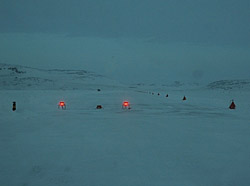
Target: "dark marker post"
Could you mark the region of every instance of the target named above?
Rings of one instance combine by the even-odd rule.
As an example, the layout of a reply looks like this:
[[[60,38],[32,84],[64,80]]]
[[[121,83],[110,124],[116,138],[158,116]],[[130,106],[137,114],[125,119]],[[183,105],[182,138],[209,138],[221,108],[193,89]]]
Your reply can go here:
[[[229,109],[236,109],[236,106],[233,99],[229,107]]]
[[[12,110],[15,111],[16,109],[16,102],[13,102],[13,105]]]

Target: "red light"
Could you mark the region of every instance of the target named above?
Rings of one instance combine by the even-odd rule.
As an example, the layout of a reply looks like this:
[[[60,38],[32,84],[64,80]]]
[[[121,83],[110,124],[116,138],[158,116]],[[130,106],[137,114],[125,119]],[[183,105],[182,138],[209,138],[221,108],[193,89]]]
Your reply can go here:
[[[130,104],[127,102],[128,101],[124,102],[123,103],[124,106],[128,106]]]
[[[60,101],[58,105],[58,108],[66,109],[66,105],[65,102],[61,101]]]
[[[130,104],[128,101],[124,101],[122,104],[122,108],[125,109],[131,109]]]
[[[65,106],[65,103],[64,102],[60,102],[59,105],[61,106]]]

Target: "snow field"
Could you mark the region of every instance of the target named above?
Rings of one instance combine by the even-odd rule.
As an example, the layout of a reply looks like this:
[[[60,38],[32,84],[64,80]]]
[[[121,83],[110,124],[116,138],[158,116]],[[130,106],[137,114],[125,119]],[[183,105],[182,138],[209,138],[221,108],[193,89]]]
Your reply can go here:
[[[0,91],[1,100],[0,107],[0,185],[40,186],[45,185],[95,186],[104,185],[138,186],[150,185],[193,186],[222,186],[235,185],[246,186],[250,185],[249,173],[250,169],[250,145],[249,141],[250,129],[249,124],[250,118],[247,100],[249,92],[228,92],[203,90],[189,91],[170,91],[167,99],[162,92],[160,96],[129,90],[121,90],[92,91]],[[132,110],[122,110],[121,105],[124,100],[130,101]],[[65,101],[68,109],[62,110],[57,108],[58,101]],[[232,98],[236,101],[237,110],[229,110],[228,107]],[[17,112],[11,112],[12,101],[17,101]],[[100,103],[104,108],[100,110],[94,109]],[[181,101],[185,94],[188,101]]]

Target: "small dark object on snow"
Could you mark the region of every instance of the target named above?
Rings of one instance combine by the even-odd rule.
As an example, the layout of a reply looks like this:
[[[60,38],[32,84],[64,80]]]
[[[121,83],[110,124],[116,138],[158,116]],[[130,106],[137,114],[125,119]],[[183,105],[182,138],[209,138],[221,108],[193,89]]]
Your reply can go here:
[[[160,93],[158,93],[158,96],[160,96]]]
[[[98,105],[97,104],[96,109],[102,109],[102,105]]]
[[[102,90],[101,89],[97,89],[98,92]]]
[[[232,101],[232,102],[229,107],[229,109],[236,109],[236,106],[233,100]]]
[[[12,110],[15,111],[16,109],[16,102],[13,102],[13,105]]]
[[[183,100],[186,100],[186,97],[184,95]]]
[[[168,94],[165,96],[168,97]]]

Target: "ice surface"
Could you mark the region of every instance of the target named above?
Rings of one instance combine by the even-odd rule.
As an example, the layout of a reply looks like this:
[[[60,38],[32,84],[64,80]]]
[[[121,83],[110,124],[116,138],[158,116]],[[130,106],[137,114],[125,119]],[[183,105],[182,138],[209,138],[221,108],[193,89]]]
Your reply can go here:
[[[146,90],[141,90],[137,88],[122,90],[110,88],[99,92],[95,90],[0,90],[1,101],[0,106],[0,185],[17,186],[29,186],[33,185],[40,186],[60,185],[81,186],[109,186],[113,185],[128,186],[162,185],[181,186],[222,186],[235,185],[246,186],[250,185],[250,167],[249,160],[250,156],[249,139],[250,133],[249,92],[210,90],[206,89],[183,91],[162,90],[161,96],[149,94]],[[130,100],[132,110],[121,110],[123,100]],[[65,101],[68,109],[62,110],[57,108],[58,101]],[[235,98],[236,110],[228,110],[231,98]],[[12,112],[12,101],[17,101],[17,110]],[[99,104],[104,108],[99,110],[94,109]],[[187,101],[182,101],[183,94],[187,96]],[[166,93],[170,94],[168,98],[164,97]]]
[[[190,85],[179,83],[158,86],[139,84],[127,87],[111,80],[85,71],[41,70],[18,66],[1,65],[0,116],[0,185],[7,186],[102,186],[216,186],[250,186],[250,144],[249,140],[250,132],[250,93],[247,81],[219,81],[206,86]],[[122,109],[122,104],[125,100],[130,102],[132,110]],[[59,101],[65,101],[67,110],[58,109]],[[236,110],[227,109],[234,98],[236,105]],[[12,101],[17,103],[17,110],[12,112]],[[102,105],[103,109],[96,109],[96,105]],[[185,94],[187,101],[181,100]],[[50,80],[44,82],[44,78]],[[165,97],[166,93],[170,97]]]

